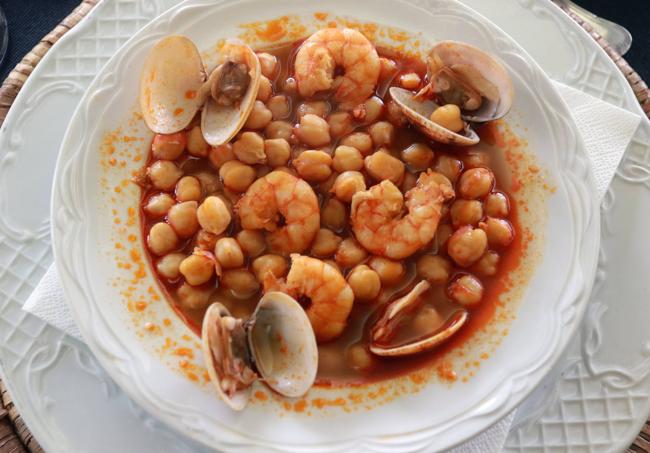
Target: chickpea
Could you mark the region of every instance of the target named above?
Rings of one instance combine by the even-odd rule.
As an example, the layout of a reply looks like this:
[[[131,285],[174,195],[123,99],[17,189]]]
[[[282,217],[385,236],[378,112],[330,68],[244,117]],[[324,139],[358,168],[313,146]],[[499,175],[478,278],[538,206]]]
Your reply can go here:
[[[181,262],[187,257],[182,253],[171,253],[166,255],[165,255],[156,262],[156,270],[161,276],[170,280],[176,280],[180,275],[179,267]]]
[[[393,142],[395,133],[395,129],[393,125],[389,122],[385,121],[381,121],[373,124],[368,127],[368,132],[371,137],[373,143],[376,147],[385,146],[390,146]]]
[[[227,206],[221,198],[214,196],[208,196],[201,204],[198,208],[197,213],[198,221],[202,228],[209,232],[217,235],[223,233],[231,222],[231,213]]]
[[[245,129],[262,129],[266,127],[271,121],[273,117],[272,113],[263,102],[259,100],[255,100],[253,107],[244,125]]]
[[[449,285],[447,289],[448,296],[454,301],[464,306],[473,306],[480,302],[483,296],[484,289],[480,281],[474,276],[470,274],[465,274],[453,280]]]
[[[482,198],[488,194],[493,188],[495,180],[493,173],[488,168],[474,168],[464,171],[459,180],[457,188],[459,193],[463,198],[470,199]]]
[[[254,168],[238,161],[230,161],[223,164],[219,171],[219,174],[225,186],[235,192],[243,192],[247,190],[249,186],[253,183],[256,177],[256,172]]]
[[[457,227],[465,225],[475,225],[480,221],[483,216],[483,210],[481,202],[476,200],[468,200],[458,199],[451,205],[450,212],[451,221],[453,226]]]
[[[507,217],[510,210],[508,197],[504,193],[500,192],[492,192],[485,198],[483,206],[484,206],[485,214],[490,217],[503,218]]]
[[[408,164],[413,171],[422,171],[430,167],[434,159],[434,152],[427,145],[420,143],[414,143],[401,152],[401,157],[404,162]]]
[[[404,163],[400,160],[394,157],[385,150],[380,150],[364,158],[364,166],[369,175],[374,179],[378,181],[386,180],[386,178],[398,186],[401,182],[404,176],[405,168]]]
[[[488,217],[485,222],[480,222],[479,227],[486,232],[488,244],[493,247],[505,247],[511,244],[514,239],[514,229],[508,220]]]
[[[381,289],[381,281],[378,273],[365,265],[359,265],[351,270],[347,277],[347,281],[353,292],[355,297],[355,301],[366,302],[372,301],[378,296]]]
[[[154,158],[165,160],[175,160],[182,154],[186,146],[187,141],[185,132],[179,132],[172,134],[155,134],[152,144],[152,154]]]
[[[364,164],[363,158],[360,152],[356,148],[344,145],[341,145],[336,148],[334,152],[333,163],[333,167],[337,172],[352,171],[358,171],[362,169]]]
[[[464,123],[461,117],[460,108],[453,104],[446,104],[435,109],[431,115],[430,120],[446,129],[457,133],[463,130],[464,126]]]
[[[193,287],[189,283],[185,282],[178,288],[177,293],[179,304],[186,309],[197,310],[205,308],[209,305],[212,292],[212,288]]]
[[[251,272],[246,269],[230,269],[224,271],[221,277],[220,282],[223,287],[229,290],[234,297],[240,299],[246,299],[251,297],[259,291],[259,284],[255,276]]]
[[[207,157],[209,152],[210,146],[206,141],[203,136],[200,126],[195,126],[187,133],[187,148],[189,153],[194,156],[199,157]]]
[[[446,258],[436,255],[423,255],[417,260],[416,269],[418,276],[425,279],[430,283],[434,285],[441,285],[447,282],[453,265]]]
[[[361,120],[368,124],[376,123],[381,117],[384,111],[384,104],[382,100],[378,96],[373,96],[364,102],[364,106],[365,114]]]
[[[198,203],[195,201],[187,201],[175,205],[170,208],[167,219],[168,222],[180,237],[188,237],[194,234],[199,228],[197,217],[197,209]]]
[[[453,233],[452,225],[447,224],[440,224],[437,229],[434,237],[434,241],[435,251],[441,252],[445,251],[447,242]]]
[[[218,240],[215,246],[214,253],[217,260],[223,268],[235,268],[243,266],[244,262],[244,255],[240,244],[233,238],[226,237]]]
[[[154,187],[160,190],[168,191],[173,189],[182,175],[182,172],[174,162],[163,160],[157,160],[148,169],[148,175]]]
[[[271,121],[265,129],[265,135],[267,139],[271,139],[282,138],[290,142],[293,132],[293,126],[286,121]]]
[[[260,164],[266,162],[266,156],[264,150],[264,140],[260,134],[253,132],[243,132],[240,137],[233,145],[233,151],[238,160],[247,164]]]
[[[350,134],[343,138],[340,142],[341,145],[353,147],[357,149],[363,156],[365,156],[371,153],[373,148],[372,141],[370,135],[364,132],[355,132]]]
[[[463,226],[454,232],[448,240],[447,249],[449,255],[459,266],[464,267],[469,266],[478,260],[483,254],[487,247],[487,235],[482,229],[475,229],[471,226]]]
[[[145,211],[149,217],[156,218],[166,215],[168,211],[175,203],[174,199],[170,195],[166,193],[159,193],[151,196],[147,201],[147,203],[144,208]]]
[[[352,115],[355,120],[369,124],[373,123],[379,120],[383,112],[384,106],[383,102],[378,96],[373,96],[365,101],[365,102],[359,105],[352,110]]]
[[[311,250],[312,255],[322,258],[333,255],[336,251],[342,239],[329,229],[321,228],[317,233],[313,242]]]
[[[488,250],[474,265],[472,268],[475,272],[485,276],[492,276],[496,274],[500,257],[498,253],[494,251]]]
[[[335,255],[335,259],[338,265],[343,268],[351,268],[361,263],[367,258],[368,254],[366,250],[360,245],[356,239],[352,237],[349,237],[344,239],[339,245]]]
[[[309,146],[316,147],[323,146],[329,144],[331,140],[330,135],[330,125],[322,118],[313,114],[305,114],[300,120],[300,124],[295,129],[295,134],[299,140]]]
[[[201,187],[203,196],[208,196],[216,192],[220,191],[223,187],[217,175],[211,172],[203,171],[194,175],[200,182]]]
[[[180,273],[184,276],[186,282],[193,286],[197,286],[207,282],[212,278],[215,270],[215,266],[214,261],[204,254],[192,254],[184,259],[180,264],[179,269]]]
[[[261,74],[259,87],[256,99],[262,102],[267,102],[271,96],[273,91],[272,84],[268,78],[262,75]]]
[[[331,191],[339,200],[348,203],[350,203],[355,193],[366,190],[366,184],[362,173],[355,171],[345,171],[337,176]]]
[[[220,145],[215,147],[211,147],[208,154],[208,158],[211,164],[218,170],[224,163],[228,161],[235,160],[236,158],[233,151],[232,146],[229,142],[228,144]]]
[[[277,120],[284,119],[289,117],[291,112],[290,101],[291,100],[284,95],[275,95],[268,100],[267,105],[268,110],[272,113],[272,119]]]
[[[416,186],[417,182],[418,176],[412,173],[407,171],[408,172],[405,172],[404,178],[401,185],[401,192],[404,194],[414,187]]]
[[[386,105],[386,112],[387,120],[396,127],[400,127],[405,126],[408,122],[408,120],[399,106],[391,99]]]
[[[219,236],[209,232],[201,228],[197,233],[195,239],[196,248],[197,247],[203,250],[212,252],[214,249]]]
[[[214,195],[221,200],[227,208],[228,212],[232,218],[234,211],[234,205],[240,198],[240,194],[232,191],[225,187],[221,193]]]
[[[269,272],[276,278],[282,278],[288,273],[288,265],[286,259],[280,255],[268,254],[257,257],[252,263],[251,268],[259,282],[262,283],[265,275]]]
[[[421,80],[420,76],[416,73],[408,73],[400,76],[400,85],[404,88],[408,90],[415,90],[420,86]]]
[[[396,62],[390,59],[381,56],[379,60],[380,64],[380,70],[379,79],[383,81],[393,76],[398,70]]]
[[[244,253],[250,257],[254,258],[262,254],[266,248],[266,244],[263,232],[256,230],[249,230],[243,229],[236,235],[236,239]]]
[[[176,197],[179,202],[190,201],[199,201],[202,195],[202,191],[200,181],[196,177],[192,176],[184,176],[177,182],[175,191]]]
[[[473,147],[469,147],[461,157],[462,161],[465,169],[483,167],[489,168],[491,159],[490,160],[490,155],[487,151],[479,149]]]
[[[326,227],[334,231],[339,232],[345,228],[347,224],[347,214],[345,206],[343,203],[335,198],[329,198],[323,205],[321,209],[321,224]]]
[[[283,86],[283,90],[288,93],[296,93],[298,88],[297,83],[297,82],[293,77],[289,77],[284,81]]]
[[[373,357],[364,344],[358,343],[349,347],[346,352],[346,361],[349,367],[356,370],[364,370],[368,369],[372,366],[374,358]]]
[[[284,139],[281,138],[277,139],[268,139],[264,140],[264,150],[267,162],[272,167],[277,167],[286,165],[289,159],[291,150],[289,143]]]
[[[446,177],[453,183],[457,181],[463,169],[463,165],[461,161],[455,158],[441,154],[438,158],[434,168],[435,171],[442,174]]]
[[[323,118],[330,112],[330,107],[328,103],[324,101],[305,101],[300,104],[297,108],[297,113],[298,119],[302,119],[302,117],[308,114],[313,114]]]
[[[418,313],[414,317],[412,323],[412,331],[418,336],[434,332],[442,326],[444,322],[443,318],[434,307],[428,305],[421,308]]]
[[[166,223],[160,222],[153,225],[149,231],[147,239],[148,246],[152,253],[159,256],[165,255],[174,249],[178,243],[178,236],[172,227]]]
[[[257,54],[262,74],[269,79],[273,79],[277,73],[279,66],[278,62],[277,57],[268,53],[263,52]]]
[[[405,269],[402,262],[392,260],[378,256],[374,256],[369,260],[368,265],[377,272],[381,281],[382,285],[391,286],[400,282],[405,274]]]
[[[297,158],[293,160],[293,165],[302,179],[312,182],[325,181],[331,174],[332,158],[326,153],[322,151],[312,150],[308,150],[300,154]]]
[[[327,120],[331,136],[336,138],[341,137],[350,133],[353,129],[352,121],[352,116],[347,112],[335,112],[330,115]]]

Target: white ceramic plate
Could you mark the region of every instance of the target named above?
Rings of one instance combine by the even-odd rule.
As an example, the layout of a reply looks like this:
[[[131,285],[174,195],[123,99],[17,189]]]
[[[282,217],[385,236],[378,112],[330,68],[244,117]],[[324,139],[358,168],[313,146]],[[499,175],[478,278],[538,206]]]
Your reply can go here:
[[[3,188],[0,203],[0,361],[3,380],[29,429],[49,452],[90,451],[198,451],[203,449],[186,437],[173,432],[146,413],[118,388],[85,346],[19,309],[52,260],[49,233],[49,199],[55,156],[71,114],[88,84],[117,48],[154,17],[178,0],[104,0],[53,48],[33,72],[12,107],[0,133],[0,181]],[[600,284],[596,286],[582,328],[572,342],[567,355],[519,409],[505,448],[508,452],[571,451],[621,451],[636,437],[650,410],[649,316],[645,279],[637,278],[638,270],[650,267],[650,255],[627,253],[648,248],[646,237],[640,230],[650,219],[638,206],[650,204],[650,123],[645,120],[636,134],[601,209],[603,214],[602,253],[598,272]],[[596,43],[549,1],[520,0],[469,0],[465,2],[498,24],[519,42],[552,78],[643,116],[633,93],[618,69]],[[625,221],[637,217],[638,224]]]
[[[499,29],[458,2],[448,1],[428,2],[429,10],[396,1],[328,2],[326,8],[306,2],[285,1],[269,4],[254,0],[219,4],[206,0],[185,2],[149,24],[116,53],[89,87],[71,121],[61,149],[55,177],[52,213],[55,258],[71,310],[90,348],[115,381],[144,408],[177,429],[210,446],[218,449],[261,448],[340,450],[393,447],[400,450],[448,448],[480,432],[511,411],[531,391],[554,364],[581,318],[595,269],[599,232],[597,203],[590,195],[593,185],[588,160],[569,113],[547,77],[527,55]],[[453,386],[429,385],[416,395],[404,396],[364,413],[326,412],[312,417],[293,412],[268,422],[275,409],[257,405],[238,415],[229,411],[209,389],[181,377],[160,360],[154,351],[163,348],[163,336],[134,331],[123,293],[130,290],[133,300],[147,297],[146,288],[157,286],[150,271],[134,284],[130,272],[116,266],[111,251],[119,234],[139,233],[138,222],[116,226],[106,211],[115,207],[120,214],[139,205],[139,189],[121,183],[142,165],[132,157],[146,157],[150,135],[140,120],[126,134],[144,139],[128,146],[129,157],[123,170],[105,172],[102,148],[106,133],[126,124],[136,99],[141,62],[153,43],[169,33],[187,34],[202,49],[209,49],[217,40],[238,34],[238,24],[298,13],[306,24],[316,11],[324,11],[424,34],[425,40],[455,39],[470,42],[501,58],[513,76],[517,96],[512,115],[529,130],[521,131],[542,168],[548,170],[558,191],[547,201],[548,219],[545,229],[533,233],[544,236],[543,256],[508,334],[494,354],[468,383]],[[149,304],[147,320],[176,318],[167,303]],[[347,395],[348,389],[316,389],[310,395],[331,399]],[[190,331],[176,320],[168,335],[177,340]],[[444,407],[445,411],[430,411],[433,406]],[[122,187],[118,196],[112,188]]]

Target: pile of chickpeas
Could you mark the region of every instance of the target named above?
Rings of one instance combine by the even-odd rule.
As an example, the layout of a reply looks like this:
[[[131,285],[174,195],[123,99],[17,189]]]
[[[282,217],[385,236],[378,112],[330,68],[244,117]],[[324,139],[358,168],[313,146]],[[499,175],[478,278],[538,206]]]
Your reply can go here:
[[[367,303],[376,299],[382,288],[400,284],[406,273],[407,263],[369,254],[355,239],[348,228],[352,195],[384,180],[390,180],[405,193],[415,185],[419,173],[430,168],[448,178],[456,190],[456,198],[444,207],[441,221],[433,242],[412,258],[418,276],[434,285],[444,285],[450,299],[465,306],[477,304],[483,297],[484,289],[480,278],[496,275],[500,254],[513,240],[515,232],[508,218],[510,212],[508,196],[496,189],[495,176],[490,169],[489,154],[475,148],[458,155],[435,152],[424,138],[401,149],[395,149],[396,131],[408,125],[394,102],[374,96],[352,111],[331,111],[331,104],[325,100],[302,100],[298,98],[295,81],[291,78],[278,79],[280,61],[271,54],[259,53],[263,74],[257,99],[242,130],[230,144],[214,147],[207,145],[197,122],[181,133],[154,136],[147,173],[148,181],[143,200],[146,241],[158,274],[171,287],[181,308],[192,310],[204,309],[211,301],[210,297],[217,286],[230,292],[233,297],[244,299],[257,295],[268,271],[278,278],[286,277],[289,267],[288,257],[272,253],[267,246],[263,230],[242,230],[233,206],[255,180],[274,170],[288,172],[310,183],[319,196],[321,226],[309,250],[304,253],[328,262],[340,270],[353,290],[356,301]],[[407,73],[394,79],[397,84],[415,90],[423,83],[419,74]],[[388,77],[397,67],[394,61],[382,57],[382,77]]]

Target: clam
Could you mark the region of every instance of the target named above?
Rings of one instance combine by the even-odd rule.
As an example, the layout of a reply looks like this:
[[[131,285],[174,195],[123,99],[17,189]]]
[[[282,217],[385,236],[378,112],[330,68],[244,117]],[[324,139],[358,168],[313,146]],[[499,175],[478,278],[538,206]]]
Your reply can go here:
[[[406,295],[388,304],[383,313],[372,329],[371,334],[370,352],[380,356],[402,356],[415,354],[429,350],[450,338],[464,325],[468,318],[468,311],[461,309],[456,311],[436,329],[414,338],[410,337],[400,341],[397,337],[399,329],[403,327],[402,322],[406,316],[412,315],[422,304],[422,295],[431,288],[427,281],[421,281]]]
[[[503,65],[493,57],[474,46],[465,43],[453,41],[442,41],[433,47],[428,56],[429,74],[433,93],[440,102],[446,104],[451,103],[460,106],[463,118],[468,121],[481,123],[496,120],[507,114],[511,107],[514,95],[514,89],[511,79]]]
[[[314,332],[303,308],[291,296],[278,292],[269,292],[262,297],[254,313],[245,321],[232,317],[226,307],[215,301],[206,312],[202,327],[202,347],[208,374],[219,395],[228,406],[235,410],[243,410],[251,397],[253,383],[261,381],[280,394],[289,397],[298,397],[304,395],[314,383],[318,366],[318,353]]]
[[[462,133],[456,133],[436,123],[430,119],[431,114],[440,106],[433,101],[416,97],[414,93],[405,89],[391,86],[390,91],[391,97],[400,108],[409,121],[417,127],[421,132],[434,141],[461,146],[469,146],[477,144],[480,140],[475,131],[466,122]]]
[[[261,67],[257,55],[246,45],[232,42],[225,45],[222,51],[222,57],[223,63],[212,72],[208,81],[210,88],[211,96],[207,98],[201,117],[201,127],[204,137],[208,143],[214,146],[226,143],[232,139],[244,125],[254,105],[257,95],[261,78]]]
[[[184,36],[174,35],[163,38],[154,45],[144,63],[140,81],[140,106],[147,126],[156,133],[169,134],[179,131],[187,127],[204,101],[200,95],[201,89],[205,82],[206,76],[199,52],[193,42]]]
[[[503,65],[491,56],[472,45],[453,41],[443,41],[434,46],[427,58],[429,83],[416,94],[404,89],[394,87],[390,89],[391,95],[406,117],[426,135],[433,140],[444,143],[463,146],[470,146],[478,143],[479,138],[469,123],[482,123],[498,119],[507,114],[512,105],[514,91],[511,79]],[[462,131],[454,132],[431,120],[431,115],[440,105],[453,104],[458,106],[461,112],[461,118],[467,122]]]
[[[234,137],[245,123],[253,107],[256,98],[261,76],[261,69],[257,55],[246,45],[237,41],[228,41],[220,51],[220,64],[212,70],[206,81],[206,73],[198,50],[191,40],[184,36],[174,35],[162,39],[151,50],[145,61],[140,82],[140,105],[145,122],[152,131],[162,134],[171,134],[182,130],[190,124],[198,111],[202,108],[201,127],[204,137],[208,143],[214,146],[224,144]]]

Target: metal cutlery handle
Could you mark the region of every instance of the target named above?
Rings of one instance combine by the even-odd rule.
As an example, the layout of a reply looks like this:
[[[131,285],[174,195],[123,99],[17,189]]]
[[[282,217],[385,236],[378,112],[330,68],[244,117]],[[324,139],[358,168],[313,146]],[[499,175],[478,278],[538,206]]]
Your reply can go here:
[[[554,0],[559,4],[565,7],[575,14],[588,24],[601,36],[606,40],[619,55],[624,55],[630,49],[632,42],[632,37],[629,31],[621,25],[600,17],[594,14],[569,0]]]

